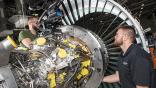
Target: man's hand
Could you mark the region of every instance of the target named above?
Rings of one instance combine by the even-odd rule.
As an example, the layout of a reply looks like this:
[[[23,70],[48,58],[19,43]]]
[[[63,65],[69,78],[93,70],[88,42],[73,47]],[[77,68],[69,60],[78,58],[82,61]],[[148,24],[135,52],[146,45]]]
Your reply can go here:
[[[117,70],[116,73],[112,75],[107,76],[103,78],[103,82],[111,83],[118,82],[119,82],[119,74]]]
[[[21,41],[23,45],[24,45],[28,48],[30,49],[31,47],[32,42],[30,38],[26,38]]]
[[[150,88],[147,86],[141,86],[137,85],[136,88]]]

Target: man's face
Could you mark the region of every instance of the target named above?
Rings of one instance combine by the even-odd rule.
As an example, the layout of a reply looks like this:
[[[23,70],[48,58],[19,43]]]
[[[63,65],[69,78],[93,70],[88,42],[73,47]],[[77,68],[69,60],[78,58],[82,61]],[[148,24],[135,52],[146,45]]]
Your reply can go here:
[[[29,19],[28,22],[29,29],[33,28],[33,29],[37,30],[35,29],[38,29],[38,19],[34,17],[34,18]]]
[[[117,46],[121,46],[123,43],[123,30],[119,29],[118,29],[115,36],[114,44]]]

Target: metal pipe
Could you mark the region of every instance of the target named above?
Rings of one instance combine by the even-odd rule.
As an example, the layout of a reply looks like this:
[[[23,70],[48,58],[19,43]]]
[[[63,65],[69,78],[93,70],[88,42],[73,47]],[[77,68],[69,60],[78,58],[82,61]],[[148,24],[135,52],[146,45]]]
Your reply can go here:
[[[8,50],[8,51],[13,49],[17,47],[17,45],[14,41],[10,36],[6,36],[8,37],[1,42],[0,43],[0,48],[1,52],[3,50]]]

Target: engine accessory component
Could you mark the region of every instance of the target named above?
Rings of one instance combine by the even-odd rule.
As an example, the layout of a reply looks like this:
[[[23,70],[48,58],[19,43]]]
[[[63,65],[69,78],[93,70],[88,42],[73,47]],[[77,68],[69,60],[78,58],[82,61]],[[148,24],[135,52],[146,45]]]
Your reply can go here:
[[[84,68],[80,71],[80,72],[78,76],[77,77],[78,81],[79,80],[83,77],[89,74],[89,73],[88,69]]]
[[[8,50],[8,51],[13,49],[17,47],[17,45],[14,41],[10,36],[7,36],[7,38],[1,42],[0,43],[0,50]]]
[[[56,87],[56,77],[55,73],[49,73],[48,76],[48,78],[46,79],[50,80],[50,88],[52,88]]]
[[[0,42],[0,66],[4,66],[10,64],[8,63],[9,61],[9,57],[11,50],[12,50],[17,47],[17,46],[13,39],[9,36],[7,36],[7,38]]]
[[[67,56],[67,52],[63,49],[59,48],[58,55],[60,58],[66,58]]]
[[[42,46],[40,45],[44,45],[46,43],[46,39],[43,37],[38,38],[36,40],[36,44]]]

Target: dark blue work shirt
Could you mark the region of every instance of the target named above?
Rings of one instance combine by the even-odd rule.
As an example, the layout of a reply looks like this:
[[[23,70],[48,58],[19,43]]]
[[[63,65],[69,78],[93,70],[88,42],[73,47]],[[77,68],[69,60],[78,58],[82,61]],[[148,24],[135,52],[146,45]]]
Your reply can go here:
[[[152,61],[150,57],[150,54],[149,54],[143,49],[137,45],[136,44],[132,44],[128,49],[124,55],[121,54],[119,58],[118,68],[120,81],[121,83],[121,88],[136,88],[136,85],[145,86],[150,86],[151,82],[152,66]]]

